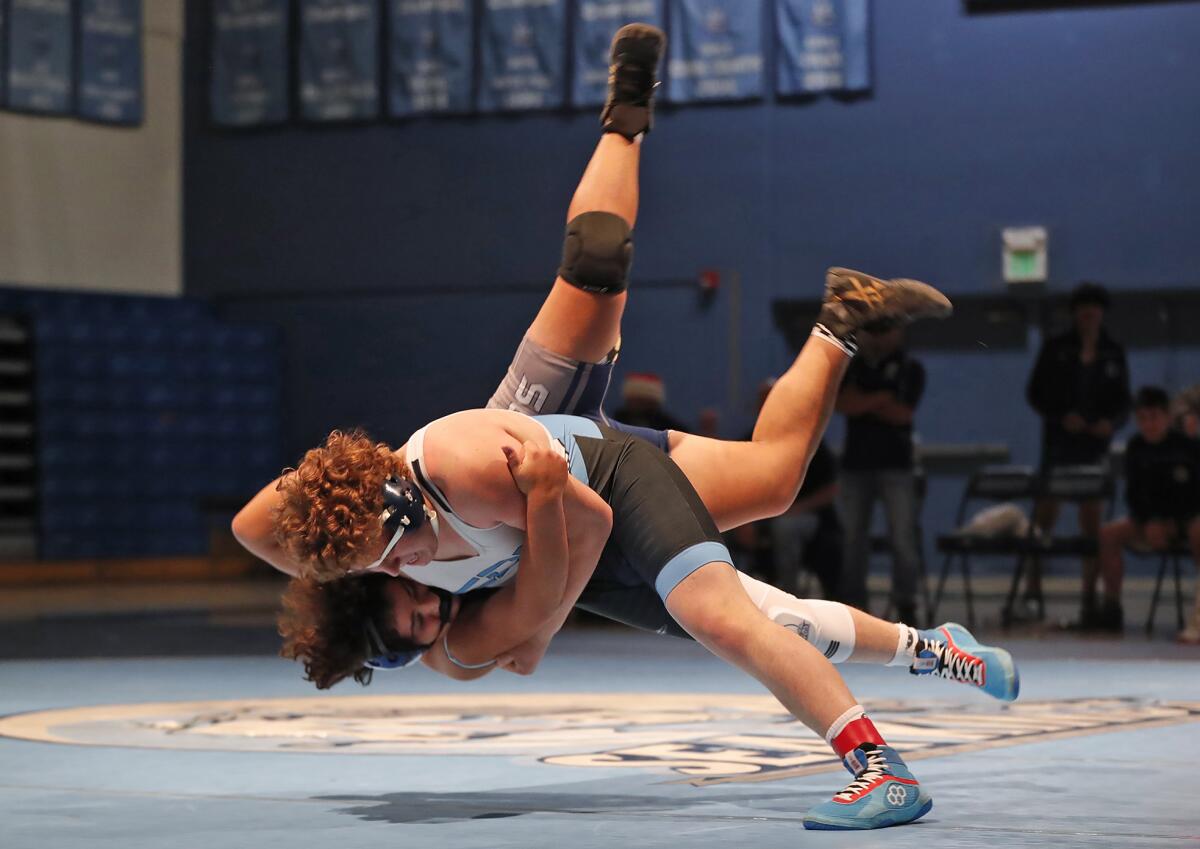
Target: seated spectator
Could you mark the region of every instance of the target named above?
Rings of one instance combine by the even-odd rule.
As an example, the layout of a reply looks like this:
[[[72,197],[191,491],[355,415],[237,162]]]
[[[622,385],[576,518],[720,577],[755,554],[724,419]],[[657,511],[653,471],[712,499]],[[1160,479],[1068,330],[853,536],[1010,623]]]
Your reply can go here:
[[[1080,624],[1081,629],[1120,632],[1123,626],[1123,614],[1120,600],[1123,571],[1122,550],[1127,546],[1150,551],[1164,551],[1178,540],[1187,540],[1196,559],[1200,563],[1200,443],[1171,428],[1168,394],[1159,387],[1148,386],[1140,389],[1136,396],[1135,413],[1138,432],[1128,443],[1125,456],[1126,498],[1130,515],[1105,523],[1100,532],[1100,559],[1104,588],[1104,600],[1097,604],[1095,576],[1089,583],[1085,578]]]
[[[622,406],[612,414],[614,419],[627,425],[664,430],[689,431],[682,423],[665,411],[665,387],[660,376],[650,373],[630,373],[624,379],[622,386]]]

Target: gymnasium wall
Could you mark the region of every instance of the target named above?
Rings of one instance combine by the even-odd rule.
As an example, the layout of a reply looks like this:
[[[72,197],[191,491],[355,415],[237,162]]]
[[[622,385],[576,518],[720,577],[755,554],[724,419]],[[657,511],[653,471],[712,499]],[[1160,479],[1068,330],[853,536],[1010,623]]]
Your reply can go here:
[[[875,90],[870,97],[663,110],[646,144],[633,297],[625,330],[625,368],[663,374],[671,410],[691,421],[704,405],[719,406],[727,436],[747,427],[756,380],[785,366],[791,355],[769,316],[773,299],[815,294],[826,266],[836,264],[928,279],[955,295],[1000,292],[1000,229],[1036,223],[1049,227],[1051,292],[1091,277],[1118,289],[1180,287],[1197,283],[1196,221],[1200,219],[1200,49],[1200,3],[1058,4],[999,14],[971,14],[960,0],[878,0],[874,5]],[[567,113],[327,127],[298,126],[248,133],[213,130],[206,122],[206,32],[202,3],[188,3],[184,145],[186,292],[219,299],[229,317],[279,322],[286,332],[285,445],[294,455],[336,425],[364,424],[395,440],[431,416],[484,402],[554,274],[567,200],[596,138],[595,114]],[[929,353],[929,394],[916,423],[924,441],[1008,441],[1017,460],[1035,460],[1037,425],[1021,392],[1039,338],[1032,328],[1027,351]],[[1134,381],[1198,379],[1196,350],[1141,350],[1133,356]],[[672,286],[705,268],[724,269],[722,289],[707,307],[692,289]]]
[[[181,219],[183,213],[181,88],[184,0],[155,0],[144,3],[144,76],[145,122],[141,127],[125,128],[87,124],[76,120],[0,112],[0,285],[178,296],[183,289]]]

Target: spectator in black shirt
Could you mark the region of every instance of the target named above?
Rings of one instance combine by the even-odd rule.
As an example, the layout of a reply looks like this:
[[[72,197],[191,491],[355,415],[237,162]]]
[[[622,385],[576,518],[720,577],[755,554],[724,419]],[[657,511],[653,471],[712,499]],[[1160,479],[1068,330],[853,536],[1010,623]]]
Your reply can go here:
[[[1129,379],[1124,348],[1110,337],[1102,326],[1110,298],[1106,289],[1095,283],[1082,283],[1071,294],[1073,328],[1064,334],[1045,340],[1027,387],[1028,402],[1043,419],[1042,471],[1057,466],[1104,464],[1113,434],[1127,419],[1130,403]],[[1084,536],[1098,536],[1104,504],[1097,500],[1080,503],[1079,526]],[[1050,535],[1057,521],[1060,505],[1056,499],[1040,499],[1035,507],[1034,522],[1043,535]],[[1028,574],[1027,595],[1040,596],[1040,575],[1031,570]],[[1097,569],[1095,558],[1087,558],[1083,565],[1085,580],[1094,582]]]
[[[1200,564],[1200,443],[1171,428],[1168,394],[1160,387],[1144,387],[1138,392],[1135,409],[1138,432],[1128,443],[1125,456],[1126,498],[1130,515],[1105,524],[1100,532],[1100,555],[1104,589],[1103,604],[1097,606],[1095,577],[1084,584],[1081,623],[1086,628],[1120,631],[1123,621],[1120,599],[1123,572],[1122,551],[1127,545],[1160,552],[1176,541],[1186,538],[1196,561]]]
[[[876,499],[882,500],[887,518],[893,558],[892,599],[900,621],[915,622],[919,555],[917,532],[917,501],[912,434],[913,415],[925,388],[925,369],[904,350],[903,328],[899,326],[876,326],[873,331],[859,333],[860,350],[845,375],[836,409],[846,415],[847,425],[839,487],[839,504],[845,528],[842,589],[840,595],[843,601],[865,609],[868,603],[866,581],[872,515]]]

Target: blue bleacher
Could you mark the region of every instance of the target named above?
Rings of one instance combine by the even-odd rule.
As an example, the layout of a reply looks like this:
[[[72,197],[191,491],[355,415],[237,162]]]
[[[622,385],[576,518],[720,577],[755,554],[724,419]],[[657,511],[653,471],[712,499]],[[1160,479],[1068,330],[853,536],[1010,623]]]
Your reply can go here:
[[[208,528],[200,499],[246,498],[280,469],[281,336],[276,328],[219,321],[204,302],[185,298],[162,298],[0,289],[0,308],[30,315],[35,343],[41,554],[46,559],[189,555],[207,552]]]

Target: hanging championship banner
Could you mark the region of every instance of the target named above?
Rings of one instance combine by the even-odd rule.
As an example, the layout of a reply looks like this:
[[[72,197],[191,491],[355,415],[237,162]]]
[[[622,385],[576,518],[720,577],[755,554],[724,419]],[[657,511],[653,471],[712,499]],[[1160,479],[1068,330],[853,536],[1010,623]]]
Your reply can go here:
[[[118,124],[140,124],[143,117],[142,0],[80,0],[78,33],[79,41],[76,111],[79,116],[94,121]]]
[[[565,45],[566,25],[565,0],[485,0],[481,27],[481,77],[478,108],[483,111],[514,111],[558,108],[564,104]]]
[[[380,89],[378,76],[379,8],[376,0],[300,0],[300,44],[299,65],[301,114],[305,119],[315,121],[364,120],[379,115]]]
[[[289,111],[288,0],[213,0],[212,24],[210,104],[213,122],[224,126],[245,127],[281,123],[287,119]]]
[[[777,92],[782,95],[795,95],[831,91],[860,91],[870,89],[869,0],[776,0],[776,10],[779,51],[776,72]]]
[[[661,0],[576,0],[573,18],[573,70],[571,92],[571,104],[582,107],[602,105],[606,98],[611,43],[614,34],[623,24],[642,22],[664,28]]]
[[[670,32],[667,95],[672,102],[739,100],[759,98],[762,94],[764,58],[762,0],[668,0]]]
[[[461,113],[470,111],[473,69],[472,32],[472,3],[468,0],[388,0],[389,28],[389,81],[388,112],[394,117],[439,113]]]
[[[8,7],[7,103],[10,108],[44,113],[65,114],[71,110],[74,48],[72,10],[69,0],[10,0]]]

